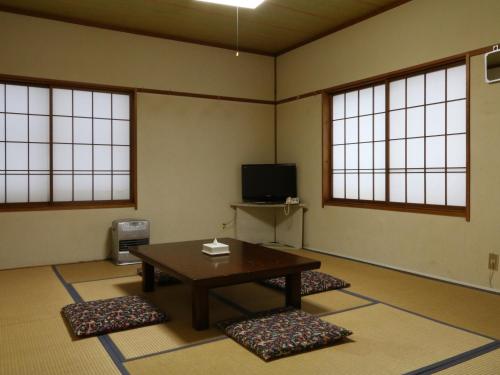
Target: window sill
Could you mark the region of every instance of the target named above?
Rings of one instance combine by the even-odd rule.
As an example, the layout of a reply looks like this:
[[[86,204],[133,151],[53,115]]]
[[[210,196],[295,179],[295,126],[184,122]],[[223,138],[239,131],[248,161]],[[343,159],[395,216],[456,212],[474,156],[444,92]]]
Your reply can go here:
[[[332,199],[323,201],[323,206],[336,206],[349,207],[373,209],[385,210],[403,212],[417,213],[448,216],[462,217],[469,219],[467,216],[467,208],[456,206],[447,206],[412,204],[380,202],[343,199]]]
[[[137,209],[137,203],[129,200],[121,201],[115,200],[117,201],[93,201],[71,202],[34,203],[12,203],[0,204],[0,212],[30,211],[70,210],[75,209],[90,209],[113,208],[124,208],[131,207]]]

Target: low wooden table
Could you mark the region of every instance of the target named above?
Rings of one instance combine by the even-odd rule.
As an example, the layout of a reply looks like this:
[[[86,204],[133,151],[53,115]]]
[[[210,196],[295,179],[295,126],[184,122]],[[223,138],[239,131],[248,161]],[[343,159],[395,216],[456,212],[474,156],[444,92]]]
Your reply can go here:
[[[211,239],[151,245],[143,245],[130,249],[131,253],[142,259],[143,281],[143,291],[149,292],[154,290],[154,268],[156,267],[181,280],[191,285],[192,289],[192,324],[194,329],[201,330],[209,328],[209,310],[208,295],[209,289],[281,276],[286,276],[286,305],[301,308],[301,271],[320,268],[320,262],[318,261],[230,238],[223,238],[218,241],[230,245],[230,255],[210,256],[201,252],[202,244],[213,241]]]

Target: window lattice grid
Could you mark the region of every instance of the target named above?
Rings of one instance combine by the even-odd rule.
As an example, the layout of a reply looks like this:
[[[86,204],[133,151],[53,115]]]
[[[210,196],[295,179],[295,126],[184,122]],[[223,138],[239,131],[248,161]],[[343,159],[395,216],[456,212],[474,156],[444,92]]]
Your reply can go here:
[[[334,198],[349,199],[372,200],[381,201],[385,200],[385,102],[385,85],[377,85],[336,95],[332,98],[332,173],[332,194]]]
[[[90,201],[131,200],[131,172],[130,167],[131,153],[130,134],[131,130],[130,107],[131,95],[122,93],[45,87],[34,85],[5,82],[0,84],[0,204],[19,203]]]
[[[467,185],[467,122],[466,65],[462,63],[387,81],[381,84],[337,94],[331,96],[332,116],[331,163],[332,167],[331,186],[331,197],[337,199],[389,202],[393,203],[461,207],[466,207]],[[371,91],[373,103],[371,107],[361,103],[362,94]],[[377,89],[380,93],[380,106],[376,108]],[[365,157],[372,152],[372,160]],[[387,95],[387,109],[384,100]],[[370,124],[372,132],[369,136]]]
[[[16,84],[0,84],[0,203],[45,202],[49,201],[50,195],[49,135],[49,92],[48,88]]]
[[[54,201],[91,201],[125,199],[130,199],[130,137],[129,96],[122,94],[66,89],[53,89],[53,148],[54,162],[53,187]]]
[[[389,158],[390,190],[389,194],[391,202],[440,205],[465,207],[466,199],[466,76],[465,65],[459,65],[392,81],[389,85]]]

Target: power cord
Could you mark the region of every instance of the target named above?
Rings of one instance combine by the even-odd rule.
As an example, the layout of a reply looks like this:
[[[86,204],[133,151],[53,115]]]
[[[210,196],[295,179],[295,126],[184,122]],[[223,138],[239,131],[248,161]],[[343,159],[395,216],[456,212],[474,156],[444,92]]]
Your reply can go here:
[[[286,215],[287,217],[290,213],[290,208],[291,204],[289,203],[285,203],[284,210],[285,217]]]

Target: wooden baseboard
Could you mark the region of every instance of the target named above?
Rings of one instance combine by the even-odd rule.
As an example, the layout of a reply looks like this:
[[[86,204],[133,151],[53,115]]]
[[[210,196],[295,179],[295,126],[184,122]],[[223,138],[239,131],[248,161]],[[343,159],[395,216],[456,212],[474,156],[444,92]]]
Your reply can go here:
[[[457,280],[433,275],[411,270],[393,266],[382,263],[355,257],[350,256],[335,252],[329,252],[327,251],[309,247],[304,247],[305,250],[307,250],[350,260],[371,265],[389,269],[421,277],[444,282],[456,285],[470,288],[500,295],[500,290],[495,288],[486,287],[469,283],[462,282]]]

